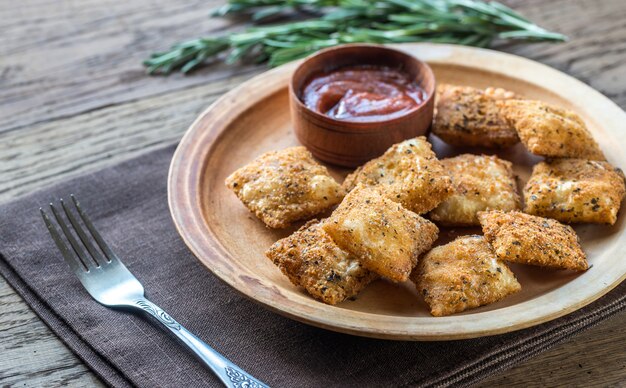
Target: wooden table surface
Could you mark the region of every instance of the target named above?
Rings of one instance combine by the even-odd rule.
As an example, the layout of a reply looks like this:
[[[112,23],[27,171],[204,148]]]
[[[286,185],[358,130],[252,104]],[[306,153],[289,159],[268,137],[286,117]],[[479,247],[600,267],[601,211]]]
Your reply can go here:
[[[218,97],[234,86],[263,71],[262,67],[221,65],[199,71],[190,76],[147,77],[140,63],[149,53],[183,39],[240,28],[225,20],[207,18],[208,10],[224,0],[184,1],[147,0],[122,1],[113,0],[24,0],[17,2],[0,2],[0,201],[6,201],[55,181],[105,166],[178,140],[197,114]],[[542,62],[574,76],[605,94],[624,109],[626,105],[626,1],[622,0],[511,0],[506,2],[542,26],[567,34],[571,40],[565,44],[541,44],[501,45],[496,48]],[[102,386],[97,377],[59,341],[5,281],[0,277],[0,386]],[[618,386],[626,383],[626,313],[617,316],[522,364],[482,382],[480,386]]]

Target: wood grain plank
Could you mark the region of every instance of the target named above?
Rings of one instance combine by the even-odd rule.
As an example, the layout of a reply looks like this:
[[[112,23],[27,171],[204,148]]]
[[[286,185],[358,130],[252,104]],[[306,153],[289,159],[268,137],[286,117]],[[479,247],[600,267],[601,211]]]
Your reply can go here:
[[[588,330],[565,342],[509,370],[480,382],[476,387],[555,387],[559,386],[578,387],[614,387],[623,386],[626,381],[626,354],[624,347],[626,336],[623,329],[626,322],[626,313],[622,313],[593,328]]]
[[[226,20],[208,18],[208,11],[219,3],[215,0],[156,1],[150,0],[121,2],[116,0],[62,1],[29,0],[23,2],[0,2],[0,93],[0,132],[43,122],[176,90],[226,79],[250,68],[220,65],[197,72],[191,77],[176,74],[169,77],[147,77],[141,62],[153,51],[166,49],[173,43],[203,34],[214,34],[232,25]]]
[[[66,119],[34,125],[15,131],[0,133],[0,201],[9,199],[57,180],[82,173],[96,167],[102,167],[178,140],[197,115],[222,94],[252,75],[245,73],[239,76],[185,90],[102,109]]]
[[[68,385],[73,386],[103,386],[96,376],[64,345],[32,311],[7,283],[0,276],[0,344],[0,387],[48,387]]]
[[[623,62],[626,57],[626,2],[619,0],[594,1],[578,0],[560,0],[545,2],[516,0],[507,2],[512,5],[526,16],[546,28],[566,34],[570,39],[566,44],[546,44],[498,45],[500,49],[538,61],[558,69],[573,76],[605,94],[623,108],[626,107],[626,90],[624,83],[626,76],[626,67]]]

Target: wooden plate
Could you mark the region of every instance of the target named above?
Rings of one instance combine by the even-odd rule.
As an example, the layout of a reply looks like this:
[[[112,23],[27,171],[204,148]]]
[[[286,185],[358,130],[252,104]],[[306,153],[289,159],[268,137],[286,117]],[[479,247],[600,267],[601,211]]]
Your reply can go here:
[[[289,78],[297,62],[264,73],[226,94],[201,114],[185,134],[172,160],[168,183],[169,204],[176,227],[189,248],[208,269],[238,291],[276,312],[297,320],[327,329],[364,336],[401,340],[448,340],[498,334],[528,327],[557,318],[582,307],[607,293],[626,277],[626,228],[623,213],[615,226],[585,225],[576,227],[592,268],[581,274],[517,265],[511,266],[522,285],[522,291],[497,303],[448,317],[432,318],[411,283],[396,285],[380,280],[371,285],[354,300],[331,306],[316,301],[291,283],[263,254],[273,242],[296,229],[276,231],[267,228],[250,213],[224,185],[226,176],[265,151],[280,149],[297,144],[290,122],[287,87]],[[427,61],[432,66],[438,81],[480,87],[495,86],[504,87],[527,97],[561,105],[577,112],[584,118],[611,163],[626,168],[626,113],[608,99],[585,84],[544,65],[512,55],[486,50],[449,45],[408,44],[395,46]],[[498,155],[514,162],[522,186],[529,175],[531,166],[541,159],[530,155],[519,145]],[[443,157],[466,151],[452,149],[431,137],[438,156]],[[477,230],[442,230],[442,240]],[[336,179],[342,179],[347,170],[331,169]]]

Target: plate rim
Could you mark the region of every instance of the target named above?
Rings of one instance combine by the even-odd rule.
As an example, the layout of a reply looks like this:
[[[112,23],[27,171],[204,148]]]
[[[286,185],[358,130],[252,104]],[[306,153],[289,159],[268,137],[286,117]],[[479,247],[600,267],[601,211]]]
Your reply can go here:
[[[265,82],[265,80],[291,73],[301,61],[296,61],[262,73],[239,85],[219,98],[199,115],[184,134],[172,158],[168,173],[168,206],[177,231],[187,246],[198,260],[218,278],[243,295],[271,310],[295,320],[330,330],[367,337],[398,340],[448,340],[465,339],[500,334],[523,329],[556,319],[584,307],[607,293],[626,279],[626,264],[614,275],[609,284],[593,287],[594,293],[588,292],[583,299],[568,304],[552,302],[548,313],[538,315],[520,322],[513,322],[509,319],[493,320],[505,310],[519,317],[521,307],[546,295],[499,309],[466,315],[454,315],[446,317],[404,317],[375,314],[384,325],[371,326],[361,324],[374,314],[344,309],[319,302],[311,304],[311,297],[301,295],[310,303],[306,311],[292,309],[291,301],[269,282],[259,278],[250,278],[244,281],[241,276],[246,268],[228,258],[229,254],[206,223],[201,210],[202,203],[197,191],[198,183],[208,167],[206,163],[195,168],[196,174],[182,175],[188,166],[182,163],[184,154],[196,156],[188,160],[205,160],[224,131],[207,130],[206,126],[219,126],[225,115],[218,109],[225,104],[232,104],[241,91],[257,84],[265,89],[263,93],[267,96],[280,92],[287,84]],[[580,91],[581,95],[590,93],[594,102],[600,101],[604,109],[612,109],[611,114],[626,122],[626,113],[612,101],[591,87],[568,75],[543,64],[515,55],[492,50],[445,44],[421,43],[389,45],[407,52],[429,62],[455,63],[453,58],[455,54],[481,59],[488,55],[493,61],[510,64],[512,69],[529,71],[534,70],[549,74],[554,85],[568,85]],[[254,103],[246,103],[231,107],[230,115],[241,114]],[[208,264],[205,260],[221,261],[231,267],[230,272]],[[207,232],[200,235],[186,232],[192,225]],[[203,129],[202,142],[192,140],[199,130]],[[558,288],[567,287],[579,277]],[[509,78],[513,75],[497,71]],[[626,234],[626,227],[619,233]],[[468,66],[467,61],[462,64]]]

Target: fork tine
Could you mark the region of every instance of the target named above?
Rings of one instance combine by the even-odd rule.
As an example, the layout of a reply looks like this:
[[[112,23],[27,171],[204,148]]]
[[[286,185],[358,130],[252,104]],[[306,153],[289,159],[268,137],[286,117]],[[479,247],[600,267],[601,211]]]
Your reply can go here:
[[[69,229],[65,221],[61,217],[54,204],[50,203],[49,205],[56,219],[67,239],[72,247],[74,251],[78,256],[88,271],[94,267],[94,262],[87,257],[87,254],[83,248],[72,234]]]
[[[109,261],[115,261],[120,262],[120,261],[116,254],[112,251],[108,245],[101,236],[88,217],[81,207],[80,204],[72,193],[70,196],[81,218],[100,248],[104,253]]]
[[[76,218],[71,210],[66,206],[65,202],[61,198],[60,202],[66,215],[80,239],[98,265],[101,265],[107,262],[107,261],[102,255],[95,247]]]
[[[45,211],[40,207],[40,212],[42,216],[46,226],[55,243],[61,252],[66,262],[74,272],[83,272],[87,270],[83,263],[72,253],[66,244],[61,237],[59,233],[52,223]]]

